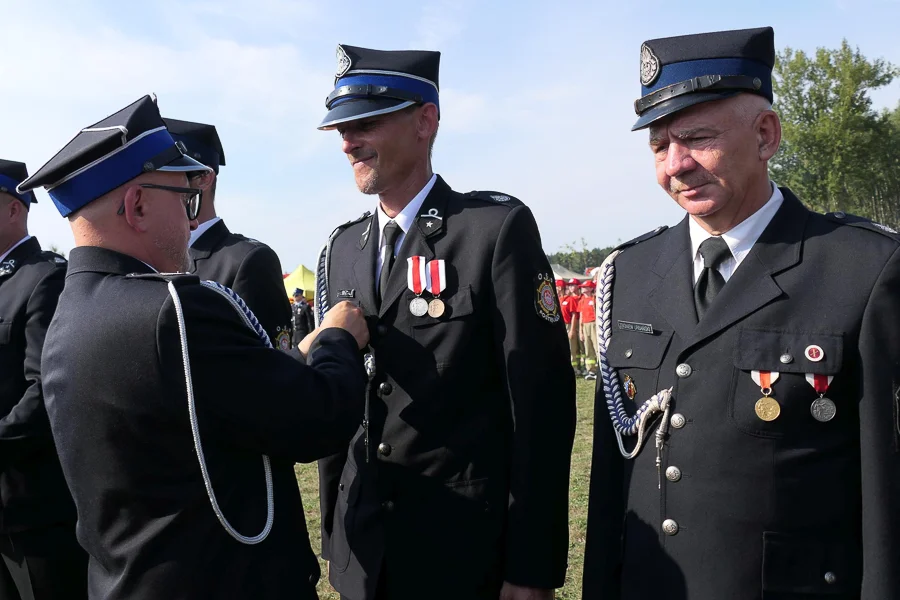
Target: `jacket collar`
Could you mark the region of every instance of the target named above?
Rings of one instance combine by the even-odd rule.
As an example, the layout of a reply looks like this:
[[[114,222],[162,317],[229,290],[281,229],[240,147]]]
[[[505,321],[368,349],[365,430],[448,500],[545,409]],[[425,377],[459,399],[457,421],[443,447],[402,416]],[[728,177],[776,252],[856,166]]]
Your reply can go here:
[[[121,275],[126,275],[132,273],[149,274],[155,272],[152,268],[140,260],[125,254],[104,248],[92,246],[81,246],[73,249],[69,255],[67,278],[75,274],[88,272]]]

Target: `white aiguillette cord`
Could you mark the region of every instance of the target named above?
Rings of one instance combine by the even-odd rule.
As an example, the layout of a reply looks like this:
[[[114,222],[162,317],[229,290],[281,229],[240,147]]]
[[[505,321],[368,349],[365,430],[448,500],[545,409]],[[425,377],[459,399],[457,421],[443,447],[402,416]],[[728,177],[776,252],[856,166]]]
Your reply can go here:
[[[257,544],[265,540],[271,531],[274,519],[274,499],[273,484],[270,460],[267,455],[262,456],[264,469],[267,501],[267,516],[265,525],[261,533],[252,537],[245,536],[236,531],[225,517],[217,501],[209,476],[200,437],[191,372],[185,323],[182,306],[174,283],[170,281],[167,286],[174,303],[178,323],[185,376],[191,430],[204,484],[215,515],[228,534],[241,543],[249,545]],[[251,311],[240,297],[230,289],[213,281],[202,281],[201,285],[216,292],[228,300],[248,327],[252,329],[269,348],[273,347],[267,334]]]

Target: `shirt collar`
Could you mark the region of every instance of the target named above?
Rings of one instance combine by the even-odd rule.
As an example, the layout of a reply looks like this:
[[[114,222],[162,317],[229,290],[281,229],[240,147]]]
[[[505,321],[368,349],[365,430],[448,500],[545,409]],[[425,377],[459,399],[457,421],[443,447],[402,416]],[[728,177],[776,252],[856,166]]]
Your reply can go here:
[[[771,182],[772,194],[766,204],[742,222],[721,236],[728,246],[734,259],[739,263],[745,258],[782,204],[784,200],[783,194],[775,184]],[[692,248],[692,257],[698,257],[699,247],[703,241],[713,236],[708,232],[693,218],[689,218],[689,230]]]
[[[409,230],[415,220],[419,216],[419,212],[426,198],[436,182],[437,175],[435,173],[419,193],[415,196],[399,214],[392,219],[383,210],[379,202],[377,211],[379,227],[379,231],[383,232],[385,225],[392,220],[396,222],[401,228],[405,235]]]
[[[193,246],[196,241],[210,228],[218,222],[221,221],[221,217],[213,217],[213,218],[199,225],[196,230],[192,231],[190,236],[189,247]]]
[[[0,263],[4,260],[19,246],[32,238],[32,235],[26,235],[8,250],[0,256]]]

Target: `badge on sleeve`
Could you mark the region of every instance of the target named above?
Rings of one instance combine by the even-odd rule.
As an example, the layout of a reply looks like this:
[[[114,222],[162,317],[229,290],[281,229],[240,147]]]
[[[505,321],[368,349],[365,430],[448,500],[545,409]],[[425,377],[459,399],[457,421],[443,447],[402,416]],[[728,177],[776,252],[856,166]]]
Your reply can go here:
[[[551,273],[539,273],[535,279],[536,295],[535,306],[538,316],[551,323],[557,323],[560,319],[560,313],[555,290],[554,279]]]
[[[279,326],[276,329],[277,333],[275,342],[274,346],[278,348],[283,351],[288,351],[291,347],[291,338],[288,326],[283,328]]]

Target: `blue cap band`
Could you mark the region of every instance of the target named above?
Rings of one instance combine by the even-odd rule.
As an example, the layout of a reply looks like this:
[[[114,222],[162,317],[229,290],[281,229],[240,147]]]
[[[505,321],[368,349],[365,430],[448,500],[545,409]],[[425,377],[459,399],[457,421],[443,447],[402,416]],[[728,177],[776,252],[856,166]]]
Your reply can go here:
[[[359,74],[357,75],[350,75],[340,78],[335,84],[335,89],[344,86],[369,85],[396,88],[421,96],[424,103],[433,103],[439,107],[439,96],[438,91],[433,84],[420,80],[398,75]],[[371,97],[364,95],[350,95],[336,99],[332,104],[331,108],[352,100]]]
[[[645,96],[665,87],[700,76],[718,74],[716,75],[729,76],[740,75],[759,78],[763,84],[757,93],[772,100],[772,83],[771,79],[772,71],[767,65],[753,60],[738,58],[720,58],[678,62],[662,66],[658,79],[650,87],[642,86],[641,96]]]
[[[103,195],[136,177],[144,172],[144,163],[176,144],[167,130],[161,129],[148,135],[135,139],[89,168],[61,184],[47,191],[61,215],[65,217]]]
[[[5,175],[0,174],[0,187],[5,187],[7,193],[22,201],[28,208],[34,200],[34,196],[32,192],[28,192],[21,194],[17,192],[16,187],[21,183]]]

